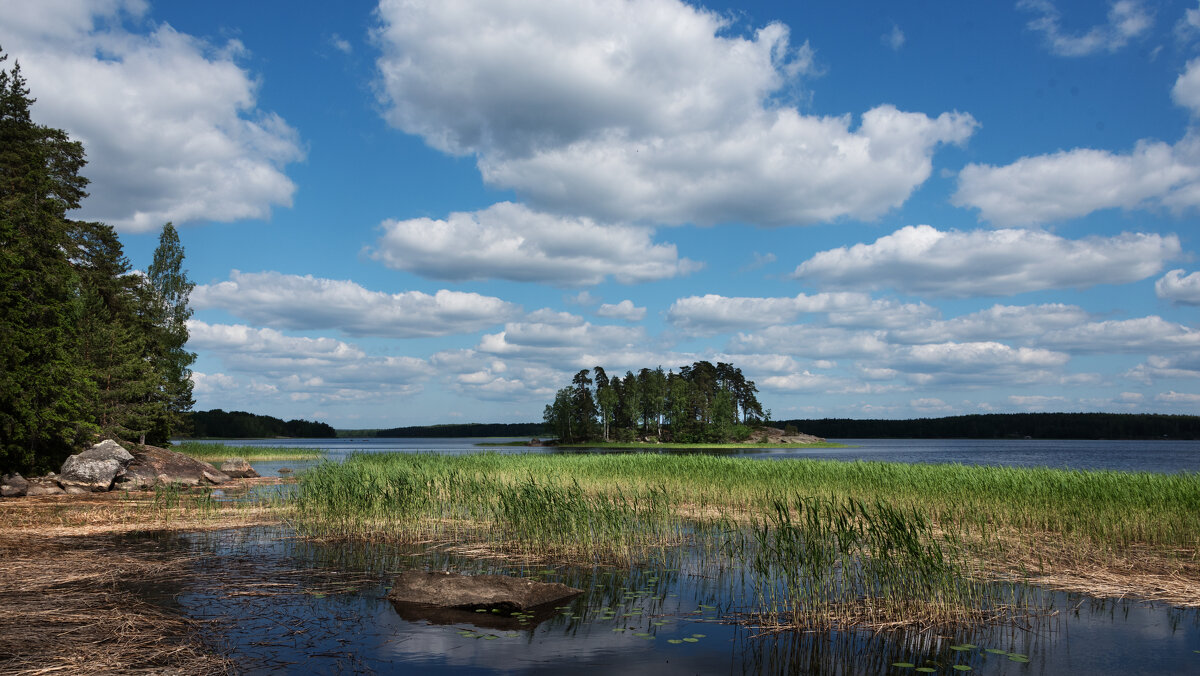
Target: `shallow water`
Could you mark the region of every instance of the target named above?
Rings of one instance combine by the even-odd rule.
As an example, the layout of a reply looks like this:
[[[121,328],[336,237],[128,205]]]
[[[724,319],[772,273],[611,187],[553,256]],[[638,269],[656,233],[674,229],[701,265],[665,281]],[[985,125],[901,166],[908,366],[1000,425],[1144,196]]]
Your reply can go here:
[[[1143,471],[1166,473],[1200,472],[1200,441],[1143,440],[1127,441],[1043,440],[984,440],[840,439],[831,441],[846,444],[849,448],[799,449],[795,448],[706,450],[697,452],[764,459],[805,458],[923,463],[956,463],[982,465],[1098,470]],[[626,451],[498,446],[513,439],[506,438],[402,439],[278,439],[226,440],[213,443],[274,447],[283,446],[325,450],[331,459],[341,459],[353,452],[430,452],[456,454],[472,453],[487,450],[504,453],[621,453]],[[301,468],[305,462],[264,463],[264,468],[273,475],[280,467]]]
[[[1047,613],[1016,626],[989,627],[952,636],[923,632],[762,633],[737,621],[754,603],[747,579],[722,564],[722,557],[688,550],[634,569],[529,565],[458,556],[432,546],[411,547],[353,544],[320,545],[293,538],[280,528],[159,536],[159,544],[197,555],[198,577],[175,592],[173,603],[192,617],[216,620],[211,633],[247,673],[325,673],[546,674],[563,672],[653,674],[916,674],[913,668],[893,666],[897,662],[929,667],[942,674],[1200,673],[1200,612],[1138,602],[1097,600],[1070,594],[1044,592]],[[402,615],[384,598],[389,579],[406,568],[530,576],[586,590],[541,623],[469,616],[451,623]],[[1029,663],[1011,661],[1012,653],[1029,657]]]

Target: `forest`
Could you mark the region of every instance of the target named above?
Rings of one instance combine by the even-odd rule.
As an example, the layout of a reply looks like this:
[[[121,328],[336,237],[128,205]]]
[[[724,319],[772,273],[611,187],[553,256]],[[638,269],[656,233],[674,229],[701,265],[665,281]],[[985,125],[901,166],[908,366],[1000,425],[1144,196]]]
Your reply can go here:
[[[776,425],[790,425],[807,433],[828,438],[846,439],[861,438],[926,438],[1019,439],[1028,437],[1034,439],[1080,439],[1091,440],[1114,439],[1200,439],[1200,416],[1102,413],[1020,413],[1016,414],[985,414],[903,420],[874,420],[828,419],[779,421]]]
[[[661,366],[655,369],[645,368],[610,378],[601,366],[580,370],[569,385],[558,390],[553,402],[546,405],[543,416],[547,433],[556,436],[560,442],[657,440],[681,443],[744,441],[750,437],[752,429],[770,418],[769,411],[764,412],[757,398],[757,389],[753,381],[745,379],[740,369],[722,362],[699,361],[665,373]]]
[[[190,282],[182,266],[184,253],[175,228],[168,222],[162,229],[151,265],[144,271],[133,271],[112,226],[69,219],[66,212],[79,208],[89,181],[80,173],[86,164],[83,146],[61,130],[33,123],[29,108],[35,102],[17,64],[4,71],[7,56],[0,51],[0,471],[35,473],[58,468],[67,455],[102,437],[161,444],[187,428],[185,413],[193,406],[191,370],[195,355],[187,351]]]
[[[335,429],[326,423],[296,419],[286,421],[272,416],[256,414],[242,411],[225,411],[221,409],[188,413],[187,418],[191,428],[189,437],[198,438],[222,438],[231,439],[288,437],[293,438],[334,438],[336,434]]]

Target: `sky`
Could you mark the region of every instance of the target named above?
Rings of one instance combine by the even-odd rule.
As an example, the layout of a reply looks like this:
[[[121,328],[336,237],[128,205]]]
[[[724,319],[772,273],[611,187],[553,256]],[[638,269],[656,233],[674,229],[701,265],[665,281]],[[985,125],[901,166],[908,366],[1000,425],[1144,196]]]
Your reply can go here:
[[[34,96],[34,120],[66,131],[86,146],[90,195],[72,216],[114,225],[135,268],[148,267],[163,223],[178,226],[192,282],[190,335],[197,411],[218,408],[329,422],[339,428],[541,420],[543,408],[579,369],[602,365],[610,375],[701,360],[731,362],[755,382],[774,418],[899,418],[1033,411],[1200,413],[1200,238],[1200,1],[1171,1],[683,2],[679,0],[464,0],[294,1],[0,0],[0,47],[20,64]]]

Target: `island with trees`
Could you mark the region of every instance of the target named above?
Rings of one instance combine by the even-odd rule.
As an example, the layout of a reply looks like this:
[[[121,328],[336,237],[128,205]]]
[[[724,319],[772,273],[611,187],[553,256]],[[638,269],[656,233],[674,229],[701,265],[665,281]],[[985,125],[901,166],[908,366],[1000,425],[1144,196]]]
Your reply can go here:
[[[577,371],[570,385],[558,390],[553,401],[544,408],[545,432],[557,438],[557,445],[634,444],[670,444],[679,445],[744,443],[758,439],[771,440],[768,431],[775,432],[773,442],[779,443],[780,431],[764,427],[771,417],[758,400],[756,383],[745,378],[740,368],[723,362],[698,361],[678,369],[646,368],[611,377],[601,366]],[[793,439],[816,443],[824,440],[797,435]]]

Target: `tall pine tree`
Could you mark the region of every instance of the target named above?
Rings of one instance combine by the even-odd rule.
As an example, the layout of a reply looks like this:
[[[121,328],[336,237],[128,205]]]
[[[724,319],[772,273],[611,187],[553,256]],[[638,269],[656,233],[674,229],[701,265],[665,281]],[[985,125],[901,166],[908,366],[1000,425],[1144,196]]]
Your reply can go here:
[[[144,291],[145,314],[157,340],[151,349],[150,361],[160,378],[160,394],[164,407],[161,417],[152,425],[148,440],[155,443],[165,443],[172,435],[186,432],[187,419],[186,414],[194,406],[191,364],[195,361],[195,354],[186,350],[188,336],[187,321],[193,312],[188,305],[188,298],[194,286],[183,269],[184,251],[174,225],[168,222],[164,226],[147,275]]]
[[[76,326],[80,313],[78,281],[68,257],[71,248],[70,225],[65,212],[79,207],[88,180],[78,174],[85,163],[82,144],[71,141],[65,132],[33,123],[31,116],[32,97],[17,63],[9,72],[2,69],[7,56],[0,52],[0,466],[29,472],[54,467],[93,430],[85,423],[86,370],[76,362]]]

